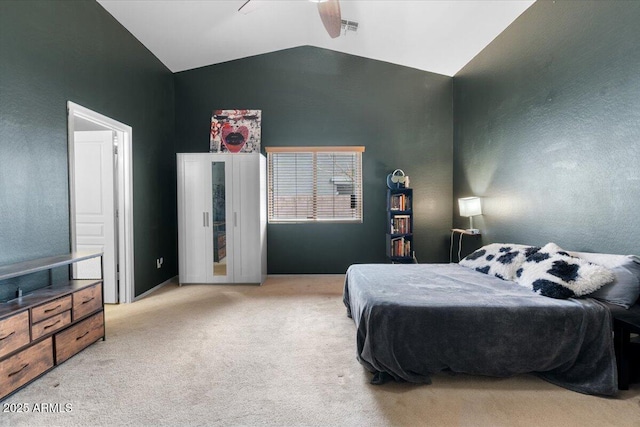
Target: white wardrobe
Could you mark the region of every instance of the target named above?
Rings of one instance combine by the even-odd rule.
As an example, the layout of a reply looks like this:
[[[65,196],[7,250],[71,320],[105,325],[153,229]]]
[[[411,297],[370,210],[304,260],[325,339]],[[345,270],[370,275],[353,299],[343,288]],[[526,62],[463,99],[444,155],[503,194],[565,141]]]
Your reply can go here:
[[[177,153],[179,274],[180,283],[263,283],[266,278],[266,226],[267,218],[266,195],[266,158],[258,153],[219,154],[215,153]]]

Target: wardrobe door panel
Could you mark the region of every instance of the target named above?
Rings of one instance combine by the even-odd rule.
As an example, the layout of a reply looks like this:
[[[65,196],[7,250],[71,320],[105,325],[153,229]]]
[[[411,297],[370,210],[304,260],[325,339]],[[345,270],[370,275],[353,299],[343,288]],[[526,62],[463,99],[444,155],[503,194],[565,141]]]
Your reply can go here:
[[[261,283],[260,240],[260,177],[259,156],[250,155],[234,157],[234,219],[234,241],[236,245],[234,256],[235,263],[234,278],[237,283]]]
[[[211,265],[209,261],[211,251],[209,247],[205,228],[209,209],[206,196],[210,193],[210,182],[207,178],[210,173],[207,169],[208,163],[198,155],[179,155],[178,162],[179,185],[178,187],[179,207],[178,211],[179,215],[179,274],[181,283],[204,283],[208,281],[208,270]]]

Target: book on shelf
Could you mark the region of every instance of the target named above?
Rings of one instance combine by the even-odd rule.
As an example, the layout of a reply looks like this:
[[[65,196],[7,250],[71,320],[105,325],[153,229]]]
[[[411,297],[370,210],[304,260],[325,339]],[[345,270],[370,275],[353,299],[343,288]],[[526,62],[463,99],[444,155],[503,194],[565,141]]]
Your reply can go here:
[[[391,234],[407,234],[411,233],[411,215],[395,215],[391,217],[390,230]]]
[[[398,210],[402,211],[411,210],[411,197],[405,194],[394,194],[390,196],[390,210]]]
[[[390,250],[392,257],[407,257],[411,256],[411,241],[402,237],[398,237],[390,240],[391,247]]]

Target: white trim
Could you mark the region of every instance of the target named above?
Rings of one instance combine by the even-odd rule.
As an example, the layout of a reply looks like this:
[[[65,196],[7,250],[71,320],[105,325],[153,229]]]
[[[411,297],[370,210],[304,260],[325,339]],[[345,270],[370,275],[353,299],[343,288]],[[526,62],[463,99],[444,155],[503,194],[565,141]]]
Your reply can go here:
[[[163,282],[140,295],[135,297],[133,301],[137,301],[141,299],[158,290],[164,286],[168,284],[174,283],[179,286],[182,286],[179,282],[179,276],[175,276]]]
[[[70,118],[77,117],[111,129],[118,133],[118,141],[122,141],[118,148],[118,196],[117,205],[119,213],[118,218],[119,238],[118,236],[120,273],[119,298],[119,303],[131,303],[134,299],[134,252],[133,211],[132,130],[130,126],[117,121],[72,102],[68,100],[67,104],[68,114],[68,127],[69,165],[73,164],[74,121]],[[74,190],[73,185],[73,168],[69,167],[69,173],[70,193],[69,198],[70,204],[71,238],[72,252],[75,240],[75,207],[73,201]]]

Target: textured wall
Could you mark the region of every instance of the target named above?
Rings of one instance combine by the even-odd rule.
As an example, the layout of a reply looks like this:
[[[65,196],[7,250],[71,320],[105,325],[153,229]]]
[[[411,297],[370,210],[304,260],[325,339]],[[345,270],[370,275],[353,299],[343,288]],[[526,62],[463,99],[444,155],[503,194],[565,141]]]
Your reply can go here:
[[[133,157],[136,296],[177,274],[175,191],[175,168],[173,138],[173,76],[161,63],[95,1],[0,1],[0,264],[69,252],[69,208],[67,162],[67,100],[72,101],[131,126],[133,130]],[[17,284],[13,282],[0,284],[0,300],[12,295]],[[156,270],[155,259],[162,255],[166,261],[162,270]],[[37,276],[26,287],[42,284]]]
[[[483,230],[483,242],[511,242],[542,244],[551,241],[569,249],[619,253],[640,253],[637,243],[639,237],[637,213],[640,209],[640,94],[640,2],[556,1],[536,3],[454,77],[454,198],[472,195],[482,196],[484,215],[475,223]],[[467,225],[467,220],[459,217],[456,205],[453,211],[454,225]]]
[[[351,263],[385,262],[385,176],[396,168],[402,168],[410,177],[415,196],[415,237],[417,258],[422,262],[448,260],[448,231],[451,225],[452,123],[452,105],[451,78],[404,67],[311,47],[301,47],[175,74],[176,106],[176,140],[178,152],[208,151],[208,135],[211,113],[217,108],[249,108],[262,110],[262,146],[364,145],[367,149],[363,156],[364,220],[363,224],[272,224],[268,226],[268,269],[270,274],[295,273],[343,273]]]

